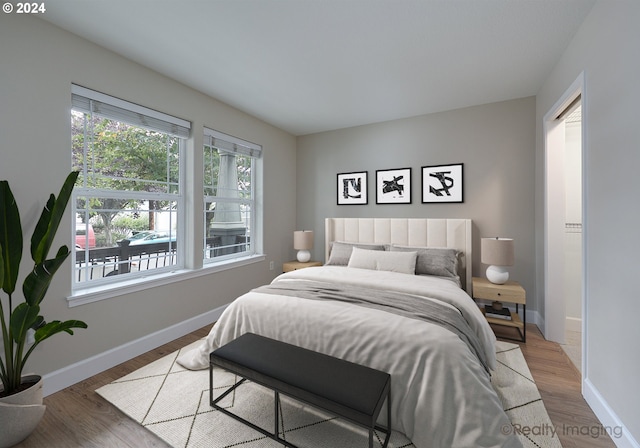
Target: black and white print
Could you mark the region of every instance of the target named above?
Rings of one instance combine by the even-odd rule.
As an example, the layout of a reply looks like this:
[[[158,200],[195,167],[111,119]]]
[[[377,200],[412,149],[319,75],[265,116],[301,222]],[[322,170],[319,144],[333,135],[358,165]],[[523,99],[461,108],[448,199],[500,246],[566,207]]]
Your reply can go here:
[[[404,168],[400,169],[380,170],[376,171],[376,204],[407,204],[411,203],[411,168]]]
[[[429,166],[422,167],[422,203],[440,203],[463,202],[463,164],[453,164],[449,165]]]
[[[342,173],[337,174],[337,205],[360,205],[368,203],[367,186],[367,171],[362,172]]]

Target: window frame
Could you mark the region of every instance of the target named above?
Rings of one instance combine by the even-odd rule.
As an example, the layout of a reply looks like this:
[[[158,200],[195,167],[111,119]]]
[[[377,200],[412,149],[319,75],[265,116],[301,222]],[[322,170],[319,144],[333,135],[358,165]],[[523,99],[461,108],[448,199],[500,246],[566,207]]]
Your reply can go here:
[[[76,216],[84,215],[84,222],[89,222],[88,208],[77,208],[78,198],[121,199],[132,199],[144,201],[167,201],[175,205],[175,212],[167,211],[171,214],[175,213],[175,240],[169,239],[168,246],[168,254],[164,255],[163,266],[150,269],[88,280],[86,278],[92,268],[88,263],[84,266],[78,266],[76,255],[81,249],[72,249],[72,298],[76,292],[126,283],[133,279],[152,276],[182,269],[185,263],[184,251],[185,207],[184,193],[185,189],[185,149],[191,126],[189,122],[154,110],[79,86],[72,85],[72,105],[70,113],[82,113],[85,127],[84,156],[82,167],[82,177],[84,184],[75,186],[72,195],[71,211],[72,217],[71,230],[75,243],[76,225]],[[91,172],[88,166],[88,149],[96,132],[92,126],[87,126],[94,117],[122,123],[132,127],[160,133],[168,138],[175,138],[177,142],[177,183],[170,178],[170,146],[166,148],[167,166],[166,179],[159,181],[151,180],[150,183],[158,183],[166,187],[163,192],[153,192],[91,187],[88,182]],[[84,249],[84,259],[88,259],[90,250],[87,244]],[[114,262],[113,267],[119,270],[121,266]],[[85,279],[78,279],[84,275]]]
[[[204,267],[257,255],[261,246],[261,233],[258,216],[262,216],[258,209],[257,171],[262,155],[262,146],[206,127],[204,127],[202,148],[203,156],[203,180],[202,184],[203,200],[203,229],[205,233],[202,237],[203,247],[203,263]],[[248,250],[236,253],[206,258],[206,254],[209,249],[206,244],[207,220],[207,211],[206,206],[208,202],[225,203],[234,203],[248,205],[250,210],[249,223],[249,238]],[[205,189],[212,186],[205,185],[204,176],[205,165],[204,156],[207,147],[221,149],[227,152],[249,157],[251,161],[250,199],[240,198],[232,198],[222,195],[206,195]],[[215,186],[217,191],[220,186]]]
[[[193,230],[200,227],[193,220],[204,220],[202,204],[199,194],[194,196],[187,193],[193,188],[205,192],[202,179],[198,184],[189,184],[188,178],[197,180],[201,177],[190,170],[202,169],[200,165],[194,166],[189,162],[192,152],[198,150],[197,142],[190,122],[123,100],[72,84],[72,96],[76,94],[81,96],[94,95],[98,101],[113,101],[117,107],[130,107],[135,115],[146,112],[153,114],[153,118],[163,120],[168,117],[177,121],[172,126],[184,126],[188,128],[180,149],[180,166],[179,171],[181,204],[178,225],[182,229],[178,234],[178,244],[183,246],[187,250],[181,251],[183,264],[179,267],[174,266],[160,272],[156,271],[140,276],[129,276],[119,281],[94,284],[77,284],[71,277],[71,293],[67,298],[68,306],[73,307],[104,300],[204,276],[261,262],[266,259],[263,250],[263,222],[264,216],[262,182],[263,161],[261,157],[254,160],[252,166],[252,196],[253,204],[251,213],[252,225],[251,253],[244,252],[242,256],[215,260],[215,262],[204,263],[203,252],[197,250],[193,253],[188,247],[201,247],[204,234],[194,234]],[[74,188],[74,205],[70,211],[72,218],[71,227],[71,241],[75,243],[75,197],[82,192]],[[75,267],[75,251],[72,250],[72,276],[76,274]],[[250,143],[260,150],[262,156],[262,146]],[[235,137],[220,133],[231,139]],[[204,148],[203,140],[200,149]]]

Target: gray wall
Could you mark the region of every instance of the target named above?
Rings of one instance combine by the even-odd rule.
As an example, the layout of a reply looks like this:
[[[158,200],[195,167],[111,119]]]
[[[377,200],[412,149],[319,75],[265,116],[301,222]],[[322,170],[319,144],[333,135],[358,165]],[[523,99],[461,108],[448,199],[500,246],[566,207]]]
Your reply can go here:
[[[26,370],[46,374],[181,322],[221,306],[251,288],[270,281],[290,255],[295,218],[295,138],[288,134],[226,105],[36,18],[4,13],[0,17],[0,111],[0,179],[8,179],[20,206],[23,225],[30,236],[40,211],[49,193],[58,190],[71,167],[70,144],[70,87],[75,83],[192,121],[194,131],[191,146],[189,183],[193,184],[193,177],[203,176],[197,161],[198,150],[202,147],[202,130],[205,126],[261,144],[264,149],[264,187],[265,227],[264,234],[266,261],[258,263],[72,308],[68,308],[66,298],[71,292],[70,262],[58,273],[43,305],[43,313],[46,319],[82,319],[88,323],[89,329],[77,331],[81,336],[59,335],[41,345]],[[71,231],[58,233],[56,245],[71,245]],[[191,220],[195,229],[203,227],[197,209]],[[30,267],[28,254],[22,265],[22,276]],[[275,271],[269,271],[269,261],[274,261]],[[186,191],[188,195],[198,196],[202,192]],[[66,226],[72,221],[69,213]]]
[[[483,275],[485,267],[480,264],[480,237],[499,236],[515,238],[516,263],[510,270],[512,279],[520,281],[532,300],[527,303],[535,311],[534,290],[534,178],[535,144],[535,97],[520,99],[387,122],[298,137],[297,174],[297,225],[299,229],[312,229],[316,232],[313,259],[324,259],[323,219],[327,217],[400,217],[469,218],[473,220],[474,256],[473,275]],[[464,163],[464,204],[423,204],[421,196],[421,166]],[[412,204],[375,204],[375,170],[412,167]],[[369,205],[337,205],[337,173],[368,170],[369,176]]]
[[[637,343],[640,337],[638,288],[634,281],[638,276],[640,241],[637,233],[640,211],[638,204],[640,155],[640,129],[637,123],[637,111],[640,99],[638,44],[640,40],[640,3],[636,1],[602,1],[597,3],[537,96],[536,203],[536,236],[538,284],[543,283],[544,157],[542,118],[584,70],[586,83],[583,105],[583,124],[586,128],[585,187],[586,191],[584,231],[586,238],[586,309],[583,317],[587,324],[587,333],[583,336],[587,352],[585,394],[596,411],[617,419],[629,430],[626,435],[640,442],[640,390],[637,386],[640,358]],[[538,291],[542,300],[542,286]],[[605,401],[601,404],[597,394]]]

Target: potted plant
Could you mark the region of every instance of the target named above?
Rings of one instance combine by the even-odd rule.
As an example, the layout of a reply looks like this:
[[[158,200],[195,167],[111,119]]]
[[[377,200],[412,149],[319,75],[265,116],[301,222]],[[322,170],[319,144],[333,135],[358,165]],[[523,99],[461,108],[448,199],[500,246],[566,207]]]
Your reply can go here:
[[[12,446],[27,437],[38,423],[43,414],[41,377],[35,375],[23,376],[23,370],[29,357],[40,343],[57,333],[66,332],[73,335],[73,328],[87,328],[86,323],[76,320],[46,322],[40,314],[40,306],[51,283],[54,274],[71,253],[67,246],[61,246],[53,258],[47,259],[54,238],[72,192],[78,173],[73,171],[67,177],[57,198],[51,194],[42,212],[31,237],[30,251],[34,264],[32,271],[27,275],[22,285],[22,300],[16,301],[14,296],[23,249],[23,233],[17,204],[7,181],[0,181],[0,285],[7,297],[0,296],[0,322],[2,333],[3,351],[0,357],[0,426],[3,434],[0,443],[0,447]],[[35,418],[35,422],[26,420]]]

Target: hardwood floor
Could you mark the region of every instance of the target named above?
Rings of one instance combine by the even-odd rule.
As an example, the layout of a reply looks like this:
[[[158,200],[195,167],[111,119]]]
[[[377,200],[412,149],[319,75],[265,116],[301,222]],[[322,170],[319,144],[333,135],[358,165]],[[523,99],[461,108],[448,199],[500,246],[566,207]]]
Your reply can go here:
[[[555,430],[564,448],[615,448],[615,445],[582,396],[581,391],[581,374],[566,354],[559,344],[545,340],[537,326],[528,323],[527,328],[527,342],[519,344],[539,390]],[[511,333],[501,333],[500,329],[495,326],[494,330],[498,336],[502,335],[514,337]]]
[[[94,392],[98,388],[134,371],[183,347],[207,335],[210,327],[208,326],[144,354],[45,398],[44,403],[47,407],[44,418],[31,436],[13,448],[140,448],[151,447],[168,448],[168,444],[129,418]]]
[[[45,398],[47,410],[43,419],[34,433],[15,448],[74,448],[78,447],[117,448],[169,447],[166,443],[131,420],[95,393],[95,390],[206,335],[210,327],[206,327],[158,348]],[[545,340],[535,325],[527,325],[527,343],[520,346],[540,391],[545,405],[564,448],[609,448],[615,446],[608,436],[600,433],[602,427],[580,394],[580,375],[559,345]]]

